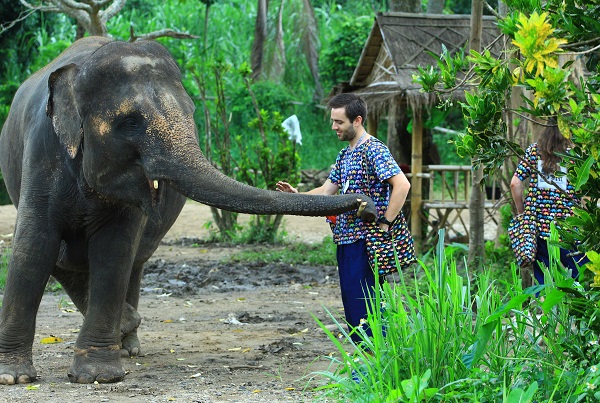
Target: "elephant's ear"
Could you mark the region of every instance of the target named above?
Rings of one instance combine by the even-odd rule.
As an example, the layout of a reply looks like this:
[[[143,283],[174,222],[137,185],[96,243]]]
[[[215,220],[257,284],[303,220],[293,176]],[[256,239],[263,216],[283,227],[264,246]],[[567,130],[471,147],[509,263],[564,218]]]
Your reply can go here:
[[[46,111],[47,115],[51,118],[53,127],[59,138],[61,143],[65,146],[68,153],[72,159],[76,156],[83,135],[82,120],[78,111],[74,85],[74,79],[80,69],[74,64],[69,64],[58,69],[51,73],[48,81],[49,95]]]

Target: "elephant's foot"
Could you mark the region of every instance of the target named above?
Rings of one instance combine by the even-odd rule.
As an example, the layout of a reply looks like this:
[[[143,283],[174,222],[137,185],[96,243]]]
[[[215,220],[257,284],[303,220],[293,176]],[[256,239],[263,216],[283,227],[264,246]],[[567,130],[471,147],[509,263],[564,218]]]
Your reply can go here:
[[[73,363],[69,370],[68,376],[71,382],[76,383],[109,383],[123,381],[125,373],[122,367],[120,358],[119,345],[105,347],[90,347],[86,349],[75,348],[75,354]]]
[[[129,304],[125,302],[123,309],[120,326],[121,328],[121,337],[125,339],[126,335],[136,330],[139,326],[141,322],[141,317],[135,308]]]
[[[0,384],[7,385],[31,383],[37,378],[37,373],[35,368],[31,362],[17,364],[13,363],[0,363]]]
[[[121,357],[134,357],[140,355],[141,351],[141,346],[136,331],[133,331],[123,336],[121,344]]]

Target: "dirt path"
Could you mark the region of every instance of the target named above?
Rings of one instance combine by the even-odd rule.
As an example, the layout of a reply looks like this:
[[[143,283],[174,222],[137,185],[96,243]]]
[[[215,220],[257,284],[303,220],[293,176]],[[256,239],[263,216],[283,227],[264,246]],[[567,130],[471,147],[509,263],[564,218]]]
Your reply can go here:
[[[312,372],[328,368],[330,361],[324,357],[334,351],[333,344],[318,327],[311,315],[315,315],[327,323],[331,323],[325,308],[340,317],[341,307],[335,267],[313,267],[278,264],[264,265],[234,265],[223,263],[222,258],[241,249],[203,245],[199,247],[185,246],[176,240],[183,238],[206,238],[209,232],[202,225],[210,219],[209,208],[195,203],[188,203],[180,217],[147,267],[139,310],[143,318],[139,331],[143,352],[143,356],[123,360],[127,375],[123,382],[105,385],[77,385],[69,383],[66,375],[72,359],[72,349],[83,319],[63,293],[46,293],[39,310],[34,345],[34,361],[40,378],[32,385],[1,386],[0,402],[168,402],[300,402],[313,400],[312,386],[324,383],[324,378],[309,379]],[[286,217],[285,227],[289,238],[311,242],[320,242],[330,231],[322,217]],[[0,211],[0,241],[8,244],[14,225],[15,212],[13,206],[1,206]],[[60,338],[61,342],[54,344],[41,344],[42,339],[52,336]]]

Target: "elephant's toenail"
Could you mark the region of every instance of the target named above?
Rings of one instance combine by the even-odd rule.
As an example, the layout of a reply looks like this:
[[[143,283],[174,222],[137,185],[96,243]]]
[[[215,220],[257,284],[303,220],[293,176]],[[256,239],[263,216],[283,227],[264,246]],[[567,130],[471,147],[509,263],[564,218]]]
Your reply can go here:
[[[12,375],[4,374],[2,375],[0,375],[0,384],[10,385],[15,384],[15,380],[13,376]]]
[[[31,380],[29,376],[27,375],[22,375],[18,377],[17,382],[18,383],[20,384],[31,383]]]

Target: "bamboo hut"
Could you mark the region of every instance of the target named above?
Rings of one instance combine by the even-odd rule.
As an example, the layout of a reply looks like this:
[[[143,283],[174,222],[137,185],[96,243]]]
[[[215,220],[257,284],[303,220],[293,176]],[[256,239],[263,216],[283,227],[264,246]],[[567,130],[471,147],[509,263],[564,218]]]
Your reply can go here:
[[[468,193],[470,186],[470,167],[434,166],[423,166],[424,145],[423,128],[424,115],[438,100],[434,94],[422,92],[420,86],[412,81],[418,66],[436,65],[438,60],[427,52],[438,55],[445,51],[452,55],[464,48],[467,53],[471,22],[470,15],[443,15],[400,13],[377,13],[373,25],[355,70],[350,80],[335,87],[333,93],[355,92],[365,99],[369,108],[367,123],[368,132],[382,137],[377,128],[381,119],[388,118],[387,144],[397,160],[398,148],[406,145],[396,145],[398,136],[396,119],[407,116],[412,119],[410,166],[411,190],[409,206],[411,231],[418,248],[423,240],[423,228],[430,228],[436,233],[435,229],[450,224],[449,220],[461,218],[457,210],[468,208]],[[483,17],[482,48],[488,47],[494,56],[499,56],[501,49],[500,34],[493,17]],[[427,200],[423,200],[423,189],[433,190],[434,176],[443,182],[441,195],[430,192]],[[464,99],[465,86],[448,94],[453,99]],[[423,210],[438,210],[434,220]],[[424,226],[423,218],[430,221]],[[463,223],[466,233],[468,227]]]

